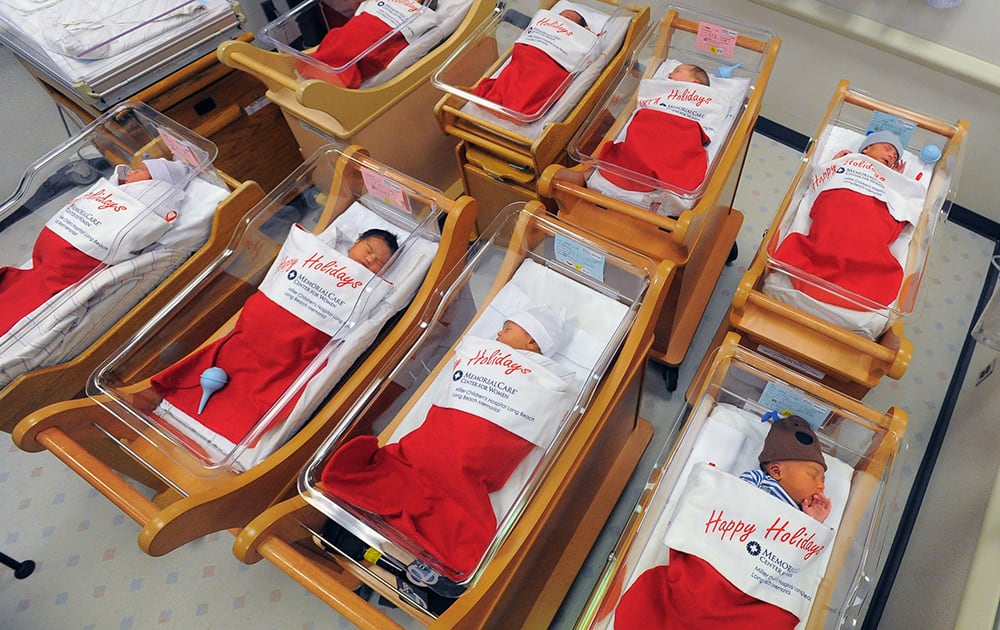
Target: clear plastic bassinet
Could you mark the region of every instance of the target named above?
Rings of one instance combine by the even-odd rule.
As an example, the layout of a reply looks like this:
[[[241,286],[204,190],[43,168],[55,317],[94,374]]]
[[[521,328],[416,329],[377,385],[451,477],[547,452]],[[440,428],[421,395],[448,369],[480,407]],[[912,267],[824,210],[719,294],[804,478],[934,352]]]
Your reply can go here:
[[[364,63],[373,53],[393,39],[399,37],[414,38],[406,31],[412,24],[432,12],[431,5],[437,6],[437,1],[427,0],[423,2],[399,2],[400,11],[407,10],[410,14],[401,18],[399,24],[389,29],[354,56],[337,65],[325,63],[310,54],[330,31],[347,23],[355,14],[356,6],[333,0],[310,0],[295,6],[292,10],[261,28],[258,34],[259,41],[295,58],[299,76],[303,79],[318,79],[340,86],[345,86],[344,73]],[[382,80],[376,75],[364,81],[375,82]],[[422,33],[417,37],[433,36]],[[382,76],[391,75],[391,70]]]
[[[919,293],[939,224],[946,221],[957,190],[968,126],[964,121],[950,122],[876,97],[864,91],[848,87],[842,82],[807,154],[805,162],[781,206],[760,253],[766,260],[764,292],[838,325],[876,339],[895,322],[914,314],[920,307]],[[911,202],[919,216],[890,246],[903,271],[903,279],[896,294],[889,301],[880,302],[781,260],[778,250],[783,240],[792,232],[809,233],[809,193],[825,165],[841,150],[855,151],[867,134],[882,130],[892,131],[903,141],[904,153],[898,157],[906,165],[901,175],[922,185],[923,198]],[[814,296],[829,295],[829,298],[802,298],[802,291]],[[864,273],[860,263],[855,273]]]
[[[585,71],[589,73],[598,72],[619,49],[629,16],[624,7],[593,0],[576,3],[582,11],[590,11],[591,20],[601,19],[602,23],[592,29],[597,36],[587,49],[567,67],[565,76],[551,85],[551,89],[533,108],[526,111],[514,108],[476,94],[474,90],[480,78],[496,76],[510,59],[509,52],[519,39],[531,35],[534,18],[512,7],[505,7],[490,20],[483,23],[444,63],[431,77],[432,83],[441,90],[476,105],[485,112],[520,125],[534,123],[545,117],[556,102],[563,98]],[[537,9],[556,8],[563,5],[541,3]],[[489,49],[504,53],[496,56],[483,52]]]
[[[734,475],[757,467],[757,457],[767,431],[760,418],[770,412],[801,415],[814,429],[830,464],[826,474],[826,491],[834,506],[826,522],[838,530],[831,546],[826,547],[822,576],[815,591],[807,594],[811,606],[796,628],[829,628],[852,627],[863,620],[867,602],[892,537],[884,515],[893,498],[887,494],[900,441],[905,433],[907,414],[893,407],[882,414],[739,345],[736,333],[731,333],[713,356],[709,376],[693,404],[681,413],[674,428],[680,432],[676,439],[668,440],[631,517],[619,539],[577,623],[578,628],[611,628],[622,597],[644,572],[667,563],[669,550],[663,539],[678,508],[680,495],[695,465],[703,463]],[[788,586],[792,578],[778,570],[782,551],[762,536],[751,538],[761,546],[756,574],[766,583]],[[762,490],[751,488],[765,502],[773,501]]]
[[[26,372],[74,361],[109,329],[127,335],[126,314],[209,240],[217,217],[217,206],[229,196],[229,189],[212,166],[217,151],[214,144],[140,102],[120,104],[28,166],[15,193],[0,206],[0,262],[5,266],[2,289],[8,323],[0,334],[0,386],[5,387]],[[161,158],[171,161],[157,172],[157,181],[119,182],[118,172],[140,166],[144,160]],[[12,421],[16,421],[29,411],[22,402],[8,406]]]
[[[312,458],[299,477],[299,490],[305,500],[371,549],[361,557],[347,552],[342,559],[364,580],[395,592],[400,603],[414,607],[417,618],[430,614],[427,606],[397,588],[395,573],[423,575],[424,585],[435,580],[455,598],[474,586],[510,536],[529,509],[539,488],[570,482],[551,476],[551,467],[575,432],[589,432],[592,421],[608,412],[604,409],[592,409],[590,403],[598,390],[620,386],[604,382],[627,336],[641,332],[631,330],[650,286],[650,262],[633,254],[624,259],[578,230],[568,230],[535,211],[532,216],[518,204],[507,209],[476,242],[465,265],[455,270],[454,282],[442,294],[435,310],[428,313],[427,328],[411,347],[399,348],[399,359],[378,378],[380,385],[368,399],[361,400]],[[422,429],[426,412],[456,382],[468,386],[460,371],[452,373],[457,344],[472,337],[493,338],[508,316],[527,305],[541,303],[566,309],[567,340],[549,357],[575,374],[575,393],[564,414],[520,462],[503,485],[490,495],[497,526],[489,543],[475,550],[474,566],[459,568],[447,554],[430,552],[413,537],[422,531],[400,529],[401,525],[334,494],[322,479],[332,455],[371,426],[379,431],[379,441],[383,446]],[[337,541],[316,530],[315,535],[330,549],[338,549]],[[493,383],[490,395],[503,398],[511,388]],[[453,448],[460,449],[457,434],[440,437],[442,446],[455,440]],[[500,409],[515,402],[497,402]],[[541,409],[530,411],[541,417]]]
[[[134,337],[93,373],[87,393],[128,429],[110,437],[138,459],[169,479],[175,469],[179,478],[210,478],[226,472],[241,472],[261,461],[297,432],[378,337],[386,323],[410,302],[422,282],[441,241],[439,221],[444,215],[435,192],[359,154],[347,155],[331,146],[316,153],[248,213],[226,251],[185,288]],[[289,348],[287,362],[279,360],[286,389],[255,407],[247,399],[236,434],[200,418],[218,392],[230,385],[226,378],[258,378],[234,357],[221,390],[212,389],[197,412],[179,406],[183,385],[154,387],[150,378],[176,368],[180,361],[230,334],[236,324],[257,335],[266,347],[281,330],[269,330],[271,318],[239,319],[248,298],[260,299],[259,285],[266,280],[283,283],[282,294],[307,309],[291,323],[292,339],[315,334],[316,321],[332,321],[321,326],[327,340],[315,355],[302,360]],[[344,276],[321,247],[309,256],[281,248],[294,240],[289,235],[313,232],[342,252],[370,228],[384,228],[398,237],[399,248],[370,279],[346,285],[360,287],[347,298]],[[266,375],[272,364],[257,366]]]
[[[727,153],[730,143],[739,144],[743,139],[732,135],[742,117],[755,117],[761,103],[753,94],[764,90],[773,60],[770,43],[776,37],[770,31],[723,16],[683,6],[667,5],[666,10],[671,19],[662,19],[657,28],[651,28],[618,78],[569,143],[568,153],[580,163],[610,177],[604,178],[590,173],[590,188],[667,216],[675,216],[696,204],[715,177],[720,158]],[[692,185],[661,179],[629,169],[602,157],[605,148],[614,142],[624,142],[627,127],[642,100],[666,96],[655,92],[640,97],[643,80],[663,80],[677,64],[692,64],[701,67],[708,74],[709,92],[714,99],[723,99],[726,106],[712,116],[699,119],[712,140],[705,146],[708,167],[700,184]],[[678,104],[684,115],[694,119],[701,114],[694,102],[679,97],[670,101]],[[670,138],[662,138],[664,151],[670,151]],[[627,186],[619,186],[609,180],[613,177]]]

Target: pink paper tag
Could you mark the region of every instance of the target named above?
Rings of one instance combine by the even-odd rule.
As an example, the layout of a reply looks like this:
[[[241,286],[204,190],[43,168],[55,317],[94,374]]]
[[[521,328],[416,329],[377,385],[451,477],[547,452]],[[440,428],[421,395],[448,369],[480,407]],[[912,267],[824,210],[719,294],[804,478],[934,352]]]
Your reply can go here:
[[[739,32],[713,24],[703,22],[699,24],[696,41],[696,47],[721,57],[730,58],[733,56]]]
[[[205,152],[197,149],[163,128],[158,128],[159,134],[164,143],[173,155],[173,159],[179,159],[184,161],[196,169],[200,168],[203,160],[207,159],[208,155],[199,155]]]
[[[379,198],[386,203],[398,209],[407,213],[411,212],[407,198],[401,186],[387,178],[367,168],[361,167],[362,177],[370,195]]]

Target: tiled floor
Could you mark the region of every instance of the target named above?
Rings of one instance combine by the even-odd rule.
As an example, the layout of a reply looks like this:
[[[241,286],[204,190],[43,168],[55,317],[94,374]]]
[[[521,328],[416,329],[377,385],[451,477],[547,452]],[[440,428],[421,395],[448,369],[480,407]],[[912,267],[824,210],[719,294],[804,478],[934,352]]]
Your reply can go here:
[[[139,527],[49,453],[27,454],[10,444],[0,459],[0,499],[6,504],[0,524],[0,550],[19,558],[31,558],[39,564],[33,576],[17,581],[9,571],[0,571],[0,627],[7,629],[67,628],[326,628],[352,626],[266,561],[249,567],[238,562],[231,553],[232,536],[226,532],[208,536],[159,559],[145,556],[135,543]],[[909,411],[910,422],[895,484],[892,517],[898,518],[934,425],[962,347],[993,251],[993,242],[950,223],[943,226],[925,286],[924,307],[908,327],[915,344],[914,362],[901,381],[884,381],[865,401],[879,410],[895,404]],[[799,153],[767,138],[755,135],[735,205],[746,214],[739,238],[740,258],[725,269],[685,364],[681,367],[679,387],[674,395],[666,393],[658,368],[649,366],[642,414],[660,428],[672,422],[683,406],[682,393],[732,297],[733,291],[799,164]],[[667,437],[657,433],[558,616],[557,627],[571,626],[590,591]]]

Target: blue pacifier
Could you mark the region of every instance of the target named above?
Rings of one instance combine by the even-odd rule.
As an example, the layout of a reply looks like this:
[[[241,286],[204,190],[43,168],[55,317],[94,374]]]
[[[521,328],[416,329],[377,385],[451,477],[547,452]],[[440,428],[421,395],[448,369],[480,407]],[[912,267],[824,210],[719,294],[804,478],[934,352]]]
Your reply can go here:
[[[920,152],[920,158],[924,163],[931,164],[939,160],[942,156],[941,150],[935,145],[925,145]]]

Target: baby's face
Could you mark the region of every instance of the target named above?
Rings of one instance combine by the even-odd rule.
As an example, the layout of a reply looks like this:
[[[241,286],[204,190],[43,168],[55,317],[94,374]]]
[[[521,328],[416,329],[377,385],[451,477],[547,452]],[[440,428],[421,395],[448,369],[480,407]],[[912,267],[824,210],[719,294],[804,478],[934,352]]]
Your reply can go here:
[[[569,9],[564,9],[558,14],[561,16],[579,25],[584,25],[585,21],[583,17],[579,12]]]
[[[384,266],[392,254],[391,248],[381,238],[371,236],[357,241],[353,244],[348,253],[349,258],[360,263],[375,274]]]
[[[690,64],[680,64],[668,73],[668,78],[672,80],[686,82],[701,83],[694,66]]]
[[[532,338],[522,327],[515,323],[509,320],[504,322],[502,329],[496,334],[496,340],[506,344],[516,349],[538,352],[539,348]]]
[[[139,166],[131,170],[125,177],[124,183],[134,183],[140,181],[150,180],[151,176],[147,166],[144,164],[140,164]]]
[[[791,460],[784,460],[776,463],[780,466],[773,472],[769,464],[769,472],[796,503],[800,504],[808,498],[818,493],[822,493],[825,487],[825,470],[820,464],[811,461]]]
[[[889,143],[880,142],[865,148],[862,153],[892,168],[895,167],[899,157],[895,147]]]

